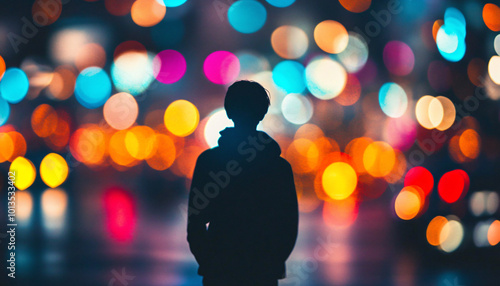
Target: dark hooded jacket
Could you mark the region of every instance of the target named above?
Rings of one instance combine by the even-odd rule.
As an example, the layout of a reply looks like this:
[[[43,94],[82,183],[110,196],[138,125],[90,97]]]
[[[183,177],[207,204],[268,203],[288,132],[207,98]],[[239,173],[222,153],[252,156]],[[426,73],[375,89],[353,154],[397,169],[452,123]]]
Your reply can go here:
[[[220,132],[219,146],[205,151],[198,158],[195,169],[189,198],[188,219],[188,240],[191,251],[199,264],[198,273],[203,276],[219,278],[238,279],[245,277],[256,279],[279,279],[285,277],[285,262],[292,250],[296,241],[298,225],[298,213],[297,200],[291,165],[280,156],[281,150],[277,142],[264,132],[256,131],[250,133],[240,133],[236,128],[227,128]]]

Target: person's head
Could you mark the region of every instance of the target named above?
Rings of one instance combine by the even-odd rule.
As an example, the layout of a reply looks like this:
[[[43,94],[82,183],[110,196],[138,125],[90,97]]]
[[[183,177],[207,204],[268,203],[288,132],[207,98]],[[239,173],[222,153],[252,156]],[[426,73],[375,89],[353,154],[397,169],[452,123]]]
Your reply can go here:
[[[228,88],[224,102],[224,106],[227,115],[234,123],[236,127],[256,128],[258,122],[263,119],[268,110],[270,103],[268,92],[265,88],[258,83],[253,81],[242,80],[234,83]]]

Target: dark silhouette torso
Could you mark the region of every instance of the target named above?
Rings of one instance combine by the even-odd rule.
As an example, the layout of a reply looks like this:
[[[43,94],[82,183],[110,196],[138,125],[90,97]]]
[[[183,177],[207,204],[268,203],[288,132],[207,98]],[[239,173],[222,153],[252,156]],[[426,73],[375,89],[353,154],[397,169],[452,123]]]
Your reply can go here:
[[[206,151],[199,156],[193,178],[190,196],[189,208],[188,239],[191,249],[199,264],[199,274],[205,277],[234,281],[252,279],[256,281],[283,278],[285,273],[285,262],[294,247],[297,234],[298,216],[297,201],[291,168],[288,162],[279,156],[281,151],[278,144],[265,133],[254,131],[248,134],[240,133],[232,128],[227,128],[222,134],[218,147]]]

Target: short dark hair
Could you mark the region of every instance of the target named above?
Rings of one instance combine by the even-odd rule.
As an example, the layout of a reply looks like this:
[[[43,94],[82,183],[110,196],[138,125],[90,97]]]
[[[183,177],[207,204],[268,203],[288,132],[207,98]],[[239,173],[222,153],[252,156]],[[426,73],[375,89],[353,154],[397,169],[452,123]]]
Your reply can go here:
[[[257,122],[262,120],[267,112],[270,104],[269,92],[261,85],[254,81],[242,80],[234,83],[228,88],[224,102],[224,107],[229,118],[233,120],[243,119]]]

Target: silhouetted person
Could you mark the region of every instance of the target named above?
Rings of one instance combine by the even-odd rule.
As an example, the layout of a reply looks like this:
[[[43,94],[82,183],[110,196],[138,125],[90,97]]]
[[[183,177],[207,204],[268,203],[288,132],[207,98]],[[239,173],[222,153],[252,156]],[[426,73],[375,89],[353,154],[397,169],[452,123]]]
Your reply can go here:
[[[234,122],[235,128],[227,128],[220,132],[219,146],[205,151],[198,157],[193,177],[189,200],[187,237],[191,250],[199,265],[198,274],[203,276],[203,285],[253,285],[278,285],[278,279],[285,278],[285,263],[295,244],[298,228],[298,211],[296,194],[292,170],[290,164],[280,156],[281,150],[278,144],[264,132],[256,130],[256,125],[264,118],[270,104],[267,92],[259,83],[248,81],[238,81],[229,87],[224,103],[227,115]]]

